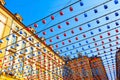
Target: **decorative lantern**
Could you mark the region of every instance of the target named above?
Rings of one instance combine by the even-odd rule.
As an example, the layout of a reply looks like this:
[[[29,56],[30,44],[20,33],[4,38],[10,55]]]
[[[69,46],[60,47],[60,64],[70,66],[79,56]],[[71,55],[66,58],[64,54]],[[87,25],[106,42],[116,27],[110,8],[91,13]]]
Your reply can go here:
[[[59,36],[56,36],[57,39],[59,39]]]
[[[64,14],[61,10],[60,13],[61,16],[64,15]]]
[[[83,35],[84,39],[86,36],[84,33]]]
[[[51,19],[52,20],[54,20],[54,16],[52,14]]]
[[[56,43],[56,48],[58,48],[58,45]]]
[[[110,47],[112,47],[112,44],[109,44]]]
[[[116,39],[119,39],[118,35],[117,37],[116,35]]]
[[[104,41],[102,41],[102,44],[104,44]]]
[[[67,36],[65,32],[64,34],[65,38]]]
[[[50,30],[50,32],[53,32],[54,31],[52,27]]]
[[[97,46],[97,43],[95,43],[95,46]]]
[[[117,45],[120,43],[116,42]]]
[[[109,39],[109,43],[110,42],[113,40]]]
[[[46,20],[42,20],[42,23],[45,24],[46,24]]]
[[[38,38],[38,35],[36,33],[35,37]]]
[[[75,18],[76,23],[78,20],[78,18]]]
[[[69,43],[71,43],[71,40],[68,40]]]
[[[102,47],[105,49],[105,46]]]
[[[119,31],[118,29],[115,30],[117,34]]]
[[[109,7],[106,5],[104,5],[104,9],[107,9]]]
[[[61,29],[61,25],[58,25],[58,28]]]
[[[80,6],[83,6],[85,4],[82,2],[80,2]]]
[[[97,51],[99,51],[99,48],[96,48]]]
[[[73,11],[73,7],[70,7],[69,10],[72,11]]]
[[[32,30],[28,27],[25,29],[28,31]]]
[[[110,32],[106,33],[109,35],[107,36],[110,36]]]
[[[75,31],[71,30],[71,33],[74,34],[74,32]]]
[[[80,27],[79,30],[82,30],[82,27]]]
[[[93,42],[94,41],[97,39],[93,38]]]
[[[35,23],[34,26],[36,29],[38,26],[38,24]]]
[[[67,25],[71,24],[67,21],[66,24]]]
[[[66,43],[62,42],[62,46],[63,45]]]
[[[103,38],[101,34],[100,37],[101,38]]]
[[[77,40],[78,40],[78,37],[74,38]]]
[[[50,39],[50,42],[52,42],[52,39]]]
[[[46,35],[46,32],[43,32],[43,35]]]

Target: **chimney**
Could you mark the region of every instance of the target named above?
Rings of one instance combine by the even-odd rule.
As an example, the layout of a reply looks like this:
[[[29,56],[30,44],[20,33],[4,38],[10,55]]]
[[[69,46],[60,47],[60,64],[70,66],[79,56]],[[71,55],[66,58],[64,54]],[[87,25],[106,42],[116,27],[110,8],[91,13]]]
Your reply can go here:
[[[21,22],[23,21],[23,18],[17,13],[15,13],[15,17]]]
[[[5,5],[5,1],[4,0],[0,0],[0,4]]]

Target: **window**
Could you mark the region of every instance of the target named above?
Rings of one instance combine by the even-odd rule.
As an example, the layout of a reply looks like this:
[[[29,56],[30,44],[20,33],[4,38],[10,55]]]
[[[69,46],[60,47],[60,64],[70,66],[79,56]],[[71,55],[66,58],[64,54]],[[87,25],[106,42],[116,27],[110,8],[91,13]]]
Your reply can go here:
[[[25,32],[23,32],[23,36],[26,37],[27,37],[27,33]]]
[[[14,34],[13,33],[11,41],[12,47],[12,48],[16,48],[17,38],[18,37]]]
[[[26,45],[25,41],[22,41],[21,50],[22,48],[21,52],[24,53],[25,53],[26,49],[25,50]]]
[[[14,28],[15,31],[18,31],[19,29],[16,25]]]
[[[16,33],[19,29],[19,28],[20,27],[16,26],[17,25],[13,23],[12,26],[12,31],[13,29]]]
[[[87,73],[85,69],[83,67],[82,69],[82,73],[84,77],[87,77]]]
[[[99,72],[97,68],[95,69],[96,75],[99,75]]]
[[[1,38],[4,31],[3,32],[5,25],[6,21],[6,17],[4,15],[0,14],[0,38]]]
[[[30,47],[30,59],[33,55],[33,47]]]

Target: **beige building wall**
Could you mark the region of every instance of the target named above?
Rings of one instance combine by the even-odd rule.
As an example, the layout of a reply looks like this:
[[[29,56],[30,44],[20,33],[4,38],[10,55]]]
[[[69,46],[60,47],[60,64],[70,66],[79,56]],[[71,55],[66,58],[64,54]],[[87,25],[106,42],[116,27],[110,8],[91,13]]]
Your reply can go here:
[[[29,77],[29,79],[40,80],[53,80],[55,79],[62,80],[62,66],[64,63],[64,62],[61,57],[58,56],[52,49],[42,42],[40,38],[35,37],[37,36],[32,36],[34,35],[33,31],[30,31],[26,30],[25,25],[20,22],[11,12],[7,10],[4,6],[0,5],[0,20],[1,18],[0,26],[2,26],[2,28],[0,32],[0,39],[4,42],[0,44],[0,50],[2,51],[0,54],[0,60],[1,58],[0,67],[0,71],[4,72],[5,70],[7,73],[11,72],[16,76],[16,80],[18,78],[22,80],[22,79],[26,79],[27,80]],[[31,42],[29,39],[30,37],[32,40]],[[20,34],[20,31],[22,31],[22,34]],[[9,58],[12,57],[12,60]],[[38,43],[39,47],[37,45]],[[9,71],[8,69],[9,67]],[[58,71],[60,72],[57,72]]]

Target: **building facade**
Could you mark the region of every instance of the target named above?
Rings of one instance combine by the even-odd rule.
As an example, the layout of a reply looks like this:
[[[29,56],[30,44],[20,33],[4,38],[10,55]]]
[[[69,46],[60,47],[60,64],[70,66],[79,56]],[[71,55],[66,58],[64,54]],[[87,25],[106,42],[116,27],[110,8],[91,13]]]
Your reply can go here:
[[[63,79],[66,80],[108,80],[108,79],[104,66],[100,57],[93,57],[89,58],[85,56],[78,56],[80,57],[73,59],[67,61],[69,62],[66,62],[65,66],[63,70],[64,70],[63,73],[64,73],[63,75]]]
[[[102,62],[102,59],[99,57],[94,57],[90,58],[90,64],[92,71],[93,76],[93,80],[108,80],[108,79],[104,66]]]
[[[70,74],[71,77],[69,77],[63,76],[65,77],[64,80],[93,80],[92,72],[89,61],[89,58],[85,56],[80,56],[82,57],[76,58],[67,62],[66,65],[68,67],[71,69],[72,74]],[[69,74],[67,75],[69,76]]]
[[[5,3],[4,0],[0,0],[0,76],[0,80],[4,79],[9,80],[18,80],[16,79],[25,80],[63,80],[62,73],[63,72],[62,68],[64,64],[64,63],[63,59],[56,54],[57,53],[53,51],[51,47],[45,44],[45,39],[41,37],[40,39],[35,33],[34,35],[35,31],[33,28],[29,28],[22,24],[22,17],[18,14],[13,14],[7,9],[4,6]]]
[[[117,79],[115,80],[119,80],[120,78],[120,48],[116,53],[116,77]]]

